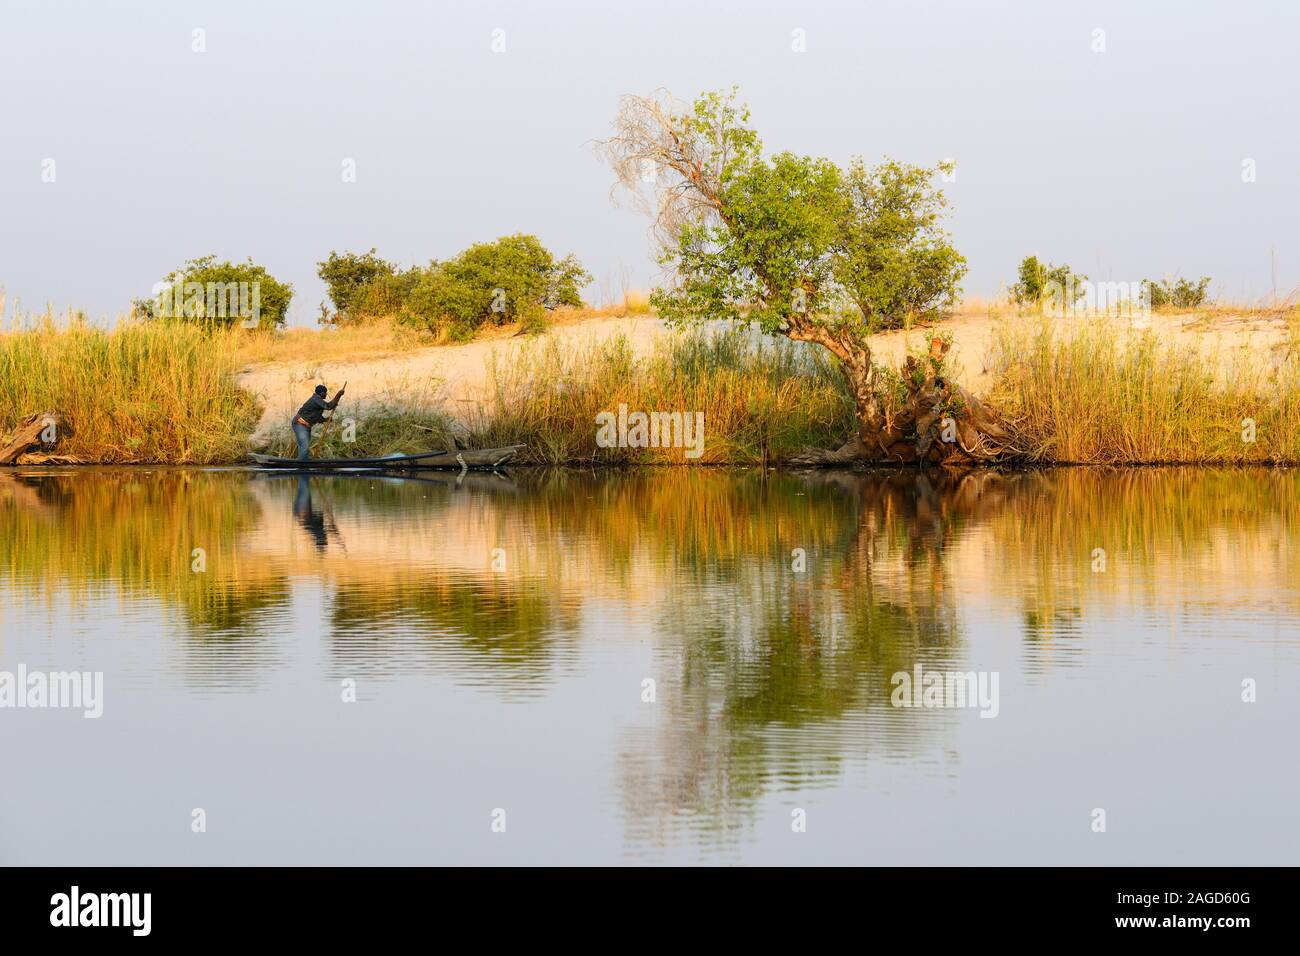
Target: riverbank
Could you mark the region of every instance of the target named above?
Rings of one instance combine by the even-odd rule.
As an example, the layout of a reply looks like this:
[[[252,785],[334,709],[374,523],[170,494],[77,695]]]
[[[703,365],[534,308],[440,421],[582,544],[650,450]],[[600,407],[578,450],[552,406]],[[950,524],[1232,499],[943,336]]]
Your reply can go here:
[[[528,445],[528,462],[550,464],[777,464],[807,447],[833,447],[853,430],[852,403],[839,373],[821,349],[722,328],[683,336],[645,314],[577,317],[536,336],[515,335],[458,345],[426,346],[391,326],[251,335],[239,329],[207,333],[186,326],[124,324],[112,331],[48,320],[25,330],[0,333],[0,433],[34,411],[57,410],[68,423],[57,453],[82,462],[220,464],[242,461],[250,448],[284,454],[292,449],[286,421],[317,381],[350,385],[334,424],[318,431],[315,454],[348,457],[443,447],[456,438],[471,446]],[[953,337],[949,374],[1017,424],[1028,461],[1043,463],[1300,463],[1300,440],[1290,425],[1300,407],[1300,349],[1296,349],[1297,311],[1210,310],[1153,316],[1137,321],[1085,317],[1053,320],[975,305],[933,328],[883,334],[872,340],[878,363],[894,367],[936,333]],[[618,447],[617,438],[636,428],[635,412],[704,416],[704,438],[698,449],[671,440],[658,447]],[[613,431],[599,434],[600,414],[611,414]]]

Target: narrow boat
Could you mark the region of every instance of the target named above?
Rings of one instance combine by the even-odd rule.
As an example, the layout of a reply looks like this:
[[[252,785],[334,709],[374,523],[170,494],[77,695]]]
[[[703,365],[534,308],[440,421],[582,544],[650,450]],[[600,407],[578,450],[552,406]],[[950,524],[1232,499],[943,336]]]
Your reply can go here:
[[[497,468],[512,459],[525,445],[515,445],[491,449],[439,450],[407,455],[396,454],[382,457],[357,458],[309,459],[288,458],[254,453],[249,456],[259,467],[305,471],[330,470],[376,470],[443,469],[460,470]]]

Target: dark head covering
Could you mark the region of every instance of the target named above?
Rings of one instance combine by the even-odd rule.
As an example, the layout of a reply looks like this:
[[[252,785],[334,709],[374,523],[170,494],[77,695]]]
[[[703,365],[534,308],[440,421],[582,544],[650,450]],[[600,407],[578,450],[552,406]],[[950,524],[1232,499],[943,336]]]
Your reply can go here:
[[[318,395],[324,396],[327,392],[327,387],[323,384],[318,384],[315,388],[314,392]]]

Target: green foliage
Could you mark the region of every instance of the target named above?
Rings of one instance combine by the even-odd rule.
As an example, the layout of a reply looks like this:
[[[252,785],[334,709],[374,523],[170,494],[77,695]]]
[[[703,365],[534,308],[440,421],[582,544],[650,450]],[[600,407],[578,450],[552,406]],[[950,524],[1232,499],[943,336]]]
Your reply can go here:
[[[844,182],[848,195],[848,209],[834,263],[834,275],[857,306],[871,329],[909,326],[914,319],[938,319],[954,305],[967,264],[939,225],[947,204],[943,194],[932,186],[934,174],[951,170],[946,165],[930,168],[886,161],[869,170],[860,159],[852,161]]]
[[[455,341],[471,338],[480,323],[479,317],[491,308],[492,292],[488,290],[486,304],[479,289],[467,283],[459,282],[445,274],[441,266],[435,263],[421,274],[407,299],[401,314],[403,321],[432,331],[445,330]]]
[[[746,105],[736,103],[739,88],[734,87],[729,91],[711,91],[698,96],[689,113],[672,116],[674,138],[680,142],[682,154],[708,156],[715,161],[719,175],[722,180],[749,167],[761,157],[762,145],[757,133],[749,127],[750,113]]]
[[[332,251],[325,261],[318,263],[318,275],[326,284],[329,296],[335,311],[333,321],[345,320],[352,317],[354,301],[358,294],[369,285],[394,275],[396,271],[394,265],[378,257],[374,247],[367,252],[359,254],[348,252],[340,253]]]
[[[136,299],[133,303],[133,314],[140,318],[190,321],[221,326],[244,325],[267,329],[283,324],[293,295],[292,285],[278,281],[262,266],[256,264],[250,259],[243,263],[218,262],[214,254],[190,260],[164,277],[161,290],[151,298]]]
[[[1018,281],[1010,290],[1013,300],[1020,305],[1036,305],[1048,298],[1054,298],[1058,307],[1078,301],[1086,293],[1082,286],[1089,277],[1073,272],[1068,265],[1043,264],[1036,256],[1026,256],[1019,266]]]
[[[360,321],[367,318],[399,315],[406,307],[416,287],[425,274],[423,270],[413,267],[406,270],[378,276],[355,291],[351,296],[347,313],[348,318]]]
[[[1196,308],[1202,306],[1206,300],[1211,277],[1203,277],[1194,283],[1182,277],[1172,284],[1169,280],[1142,280],[1142,294],[1148,306],[1153,309],[1170,308]]]
[[[1012,286],[1010,291],[1013,299],[1019,304],[1036,303],[1042,299],[1046,280],[1045,275],[1046,269],[1044,265],[1040,263],[1036,256],[1026,256],[1020,264],[1017,283]]]
[[[592,278],[572,255],[557,261],[535,236],[520,234],[474,245],[446,262],[432,264],[413,286],[403,318],[436,331],[444,328],[457,338],[470,336],[484,323],[503,324],[519,320],[535,324],[541,311],[563,305],[581,305],[580,287]]]
[[[693,223],[684,228],[679,245],[665,256],[665,262],[674,267],[680,281],[676,288],[655,290],[651,301],[667,321],[678,323],[720,318],[749,320],[768,333],[777,333],[792,312],[822,313],[835,302],[831,258],[846,206],[838,169],[827,160],[782,153],[769,163],[755,157],[744,165],[734,161],[724,175],[721,197],[725,217],[716,223]]]
[[[474,245],[446,262],[431,262],[428,267],[402,270],[377,256],[374,249],[362,254],[333,252],[318,267],[336,311],[332,316],[323,307],[321,320],[329,322],[361,321],[371,317],[394,316],[409,325],[448,335],[454,339],[469,339],[485,323],[501,324],[519,321],[531,332],[544,328],[547,311],[560,306],[581,306],[581,287],[592,279],[573,254],[557,260],[535,236],[520,234]]]
[[[913,319],[938,317],[955,299],[966,264],[939,226],[946,202],[931,182],[935,170],[888,161],[871,169],[856,159],[846,173],[828,159],[782,153],[764,160],[759,136],[747,126],[748,112],[734,103],[735,91],[701,95],[691,111],[672,118],[671,142],[686,142],[675,170],[691,182],[690,168],[716,172],[716,193],[710,196],[708,183],[700,188],[707,213],[687,217],[661,259],[674,273],[675,283],[652,294],[652,303],[668,322],[689,323],[712,319],[748,320],[767,333],[788,333],[792,321],[824,328],[840,339],[862,339],[876,329],[902,327]]]
[[[574,254],[568,254],[553,265],[547,274],[547,292],[541,304],[548,309],[561,306],[582,307],[581,288],[592,280],[591,274],[587,272]]]

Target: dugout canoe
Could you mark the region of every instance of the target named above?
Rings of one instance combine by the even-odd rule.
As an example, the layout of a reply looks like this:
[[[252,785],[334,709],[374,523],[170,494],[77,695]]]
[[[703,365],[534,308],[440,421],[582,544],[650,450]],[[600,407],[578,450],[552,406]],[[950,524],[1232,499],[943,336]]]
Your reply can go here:
[[[449,469],[454,470],[496,468],[508,463],[525,445],[515,445],[496,448],[459,450],[438,450],[413,454],[362,458],[305,459],[279,457],[254,453],[249,456],[261,468],[288,469],[303,471],[359,470]]]

